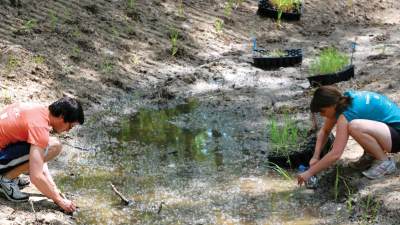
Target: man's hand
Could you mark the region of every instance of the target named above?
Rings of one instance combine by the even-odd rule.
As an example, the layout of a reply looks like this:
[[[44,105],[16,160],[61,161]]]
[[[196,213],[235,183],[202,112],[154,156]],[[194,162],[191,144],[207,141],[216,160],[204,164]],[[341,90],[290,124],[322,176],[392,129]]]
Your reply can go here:
[[[70,213],[70,212],[74,212],[76,210],[76,206],[74,202],[65,198],[60,199],[62,200],[56,202],[57,205],[61,207],[64,211]]]
[[[309,172],[308,171],[308,170],[304,172],[297,175],[298,186],[299,184],[300,186],[306,182],[311,176]]]
[[[317,157],[312,157],[310,161],[309,162],[310,167],[314,166],[320,159],[316,158]]]

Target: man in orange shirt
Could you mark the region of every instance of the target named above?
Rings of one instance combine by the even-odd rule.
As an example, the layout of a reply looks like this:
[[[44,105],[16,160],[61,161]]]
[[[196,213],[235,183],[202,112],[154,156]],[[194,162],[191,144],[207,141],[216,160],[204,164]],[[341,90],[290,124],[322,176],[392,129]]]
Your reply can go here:
[[[68,131],[78,124],[83,124],[84,120],[83,110],[80,103],[76,100],[68,97],[64,97],[51,104],[49,107],[45,106],[30,104],[13,104],[5,108],[0,114],[0,190],[9,200],[17,202],[27,201],[29,196],[21,192],[18,185],[24,184],[17,177],[24,172],[29,172],[31,181],[38,189],[42,193],[53,201],[67,212],[73,212],[76,208],[75,203],[61,196],[49,172],[46,162],[57,156],[61,151],[61,143],[56,137],[50,137],[49,131],[52,129],[57,133]]]

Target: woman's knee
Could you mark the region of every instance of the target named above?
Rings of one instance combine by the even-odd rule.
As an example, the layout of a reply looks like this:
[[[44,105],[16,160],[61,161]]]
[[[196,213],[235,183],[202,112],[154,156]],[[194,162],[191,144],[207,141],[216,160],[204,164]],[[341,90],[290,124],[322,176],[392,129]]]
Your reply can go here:
[[[348,130],[350,135],[352,136],[357,133],[362,133],[366,132],[366,127],[364,122],[363,124],[363,120],[359,119],[354,119],[356,120],[352,120],[348,125]]]

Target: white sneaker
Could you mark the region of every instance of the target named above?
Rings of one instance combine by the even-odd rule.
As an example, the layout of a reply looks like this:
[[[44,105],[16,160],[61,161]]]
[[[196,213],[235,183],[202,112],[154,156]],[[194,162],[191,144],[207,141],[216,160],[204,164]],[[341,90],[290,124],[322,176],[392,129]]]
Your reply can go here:
[[[16,177],[18,178],[12,179],[13,182],[17,184],[20,190],[21,190],[30,184],[30,180],[29,177],[20,175],[21,176]]]
[[[0,192],[1,192],[5,195],[8,200],[15,202],[21,202],[28,201],[29,197],[29,195],[22,193],[19,188],[17,184],[11,180],[6,178],[2,176],[0,176]]]
[[[367,169],[373,163],[374,159],[372,156],[364,152],[364,153],[357,161],[351,162],[348,165],[349,167],[354,169],[358,169],[362,170],[363,169]]]
[[[364,171],[361,173],[370,179],[375,179],[383,177],[385,175],[394,173],[396,170],[396,164],[393,159],[389,158],[386,160],[376,160],[371,167],[371,168],[366,171]]]

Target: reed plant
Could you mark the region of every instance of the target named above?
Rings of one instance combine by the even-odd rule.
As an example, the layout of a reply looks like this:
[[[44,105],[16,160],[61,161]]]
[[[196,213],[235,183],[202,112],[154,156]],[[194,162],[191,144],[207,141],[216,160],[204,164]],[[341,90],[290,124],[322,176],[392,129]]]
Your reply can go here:
[[[214,24],[215,29],[217,33],[218,33],[222,32],[224,23],[224,21],[218,18],[217,18]]]
[[[279,174],[279,175],[287,180],[293,180],[293,177],[289,172],[278,165],[272,162],[268,162],[273,166],[269,166],[269,168],[270,168]]]
[[[55,30],[57,26],[58,20],[58,18],[55,12],[54,11],[50,11],[49,14],[50,26],[52,30]]]
[[[368,198],[361,202],[363,203],[362,204],[361,207],[363,212],[361,217],[363,222],[366,224],[371,224],[374,222],[375,222],[380,206],[379,202],[373,201],[371,194],[366,197]]]
[[[232,14],[234,4],[234,0],[228,0],[225,5],[224,10],[224,14],[227,18],[228,17]]]
[[[337,49],[333,47],[329,47],[329,48],[324,49],[320,54],[312,63],[310,67],[311,74],[316,75],[328,74],[335,73],[345,68],[350,62],[349,56],[341,52]]]
[[[175,28],[171,28],[170,31],[170,35],[171,51],[171,55],[174,56],[177,54],[178,50],[178,45],[179,31]]]
[[[270,0],[271,4],[275,7],[278,13],[277,21],[279,25],[280,24],[282,13],[286,13],[293,12],[296,8],[298,12],[299,10],[300,12],[301,0]]]
[[[269,137],[271,144],[272,148],[272,152],[281,155],[288,155],[292,148],[297,148],[299,145],[300,138],[304,136],[305,131],[299,128],[294,120],[290,118],[288,114],[284,114],[283,121],[279,121],[273,117],[270,118],[269,125],[268,130],[269,128]]]
[[[183,0],[179,0],[178,10],[178,14],[180,17],[184,17],[184,11]]]
[[[286,52],[280,49],[276,49],[274,50],[270,52],[269,51],[269,56],[276,57],[283,57],[287,55]]]
[[[33,62],[37,64],[43,64],[45,62],[45,58],[44,57],[40,55],[35,55],[37,56],[33,56]]]
[[[334,198],[335,202],[336,202],[338,198],[339,188],[339,181],[340,177],[339,172],[339,168],[340,167],[336,166],[336,173],[334,185]]]
[[[126,0],[126,3],[128,10],[131,10],[135,8],[135,0]]]
[[[27,31],[31,31],[35,28],[37,27],[37,20],[35,19],[32,19],[25,21],[22,27],[22,29]]]
[[[8,58],[6,65],[6,70],[8,73],[11,72],[21,65],[21,61],[16,56],[12,55]]]

